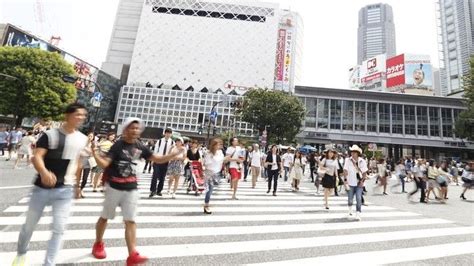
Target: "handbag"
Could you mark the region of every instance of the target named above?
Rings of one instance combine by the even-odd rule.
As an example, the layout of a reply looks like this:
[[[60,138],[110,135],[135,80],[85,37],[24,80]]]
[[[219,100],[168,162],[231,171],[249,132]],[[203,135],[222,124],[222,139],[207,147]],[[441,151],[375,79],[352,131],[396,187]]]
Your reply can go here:
[[[93,168],[97,166],[97,163],[94,157],[92,156],[90,156],[87,160],[89,164],[90,168]]]
[[[327,168],[325,167],[326,161],[326,159],[324,159],[324,167],[318,167],[318,168],[317,172],[318,176],[323,177],[327,172]]]

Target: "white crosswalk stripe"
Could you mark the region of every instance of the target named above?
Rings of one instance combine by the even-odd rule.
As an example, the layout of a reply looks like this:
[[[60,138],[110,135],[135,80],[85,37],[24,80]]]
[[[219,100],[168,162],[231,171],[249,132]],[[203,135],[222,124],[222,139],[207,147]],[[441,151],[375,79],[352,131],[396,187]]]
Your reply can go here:
[[[152,264],[189,265],[214,263],[205,256],[212,255],[212,259],[230,255],[238,259],[227,264],[323,265],[348,263],[358,261],[367,265],[378,265],[386,263],[407,263],[449,256],[474,254],[474,226],[459,226],[450,220],[426,217],[413,212],[400,211],[395,208],[370,204],[363,207],[363,220],[359,222],[347,219],[347,199],[345,194],[339,197],[331,197],[329,202],[330,210],[325,210],[322,196],[315,196],[310,187],[293,193],[288,184],[281,183],[276,197],[266,193],[266,182],[260,181],[255,189],[250,188],[250,182],[241,182],[237,194],[238,200],[230,200],[231,192],[227,183],[223,182],[216,188],[211,200],[212,215],[202,214],[203,195],[187,194],[181,183],[175,200],[164,193],[162,197],[148,198],[150,175],[146,175],[140,179],[140,194],[137,239],[138,251],[150,258]],[[64,247],[59,254],[57,263],[79,263],[123,262],[127,257],[122,220],[119,211],[117,217],[109,222],[104,238],[106,245],[107,259],[97,260],[91,254],[91,247],[95,238],[95,224],[102,209],[103,193],[93,191],[88,187],[84,190],[85,198],[75,201],[64,237]],[[24,221],[29,199],[28,195],[15,205],[5,209],[0,217],[0,226],[5,227],[0,233],[0,265],[10,265],[16,253],[16,244],[20,228]],[[42,263],[46,246],[51,233],[48,226],[52,222],[51,209],[47,207],[32,238],[28,255],[30,263]],[[340,252],[325,254],[315,251],[337,246]],[[271,255],[255,255],[259,251],[264,251]],[[399,246],[400,241],[411,244]],[[395,248],[386,248],[388,244],[393,244]]]

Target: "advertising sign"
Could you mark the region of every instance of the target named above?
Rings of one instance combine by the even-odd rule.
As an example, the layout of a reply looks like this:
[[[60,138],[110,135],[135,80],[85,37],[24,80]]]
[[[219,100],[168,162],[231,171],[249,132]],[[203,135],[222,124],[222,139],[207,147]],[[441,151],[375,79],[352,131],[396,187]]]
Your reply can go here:
[[[362,62],[360,73],[361,81],[362,85],[366,85],[380,80],[384,74],[386,70],[385,68],[386,66],[386,57],[383,53],[383,55],[379,55]]]
[[[275,80],[280,83],[280,88],[283,80],[284,63],[285,53],[286,30],[281,28],[278,32],[277,50],[276,59]]]
[[[285,50],[284,64],[283,85],[283,90],[285,91],[289,91],[290,89],[291,67],[292,58],[293,40],[293,35],[292,30],[287,30],[286,33],[285,47],[284,52]]]
[[[91,65],[71,55],[66,53],[63,58],[68,62],[73,65],[74,71],[76,72],[76,76],[80,78],[75,83],[76,89],[86,89],[91,92],[94,92],[95,88],[93,82],[90,82],[96,80],[99,69],[98,69]],[[92,81],[85,81],[90,80]]]
[[[405,83],[405,63],[404,54],[402,54],[388,59],[386,65],[387,84],[387,88],[406,84]]]
[[[62,52],[50,44],[31,35],[25,32],[19,30],[9,25],[6,30],[6,37],[4,40],[3,46],[23,47],[36,48],[47,51],[60,53]]]
[[[358,65],[349,69],[349,79],[348,77],[349,84],[349,88],[352,89],[358,89],[360,86],[360,66]]]
[[[405,81],[406,89],[416,89],[429,91],[433,90],[432,68],[429,55],[419,55],[405,54]]]

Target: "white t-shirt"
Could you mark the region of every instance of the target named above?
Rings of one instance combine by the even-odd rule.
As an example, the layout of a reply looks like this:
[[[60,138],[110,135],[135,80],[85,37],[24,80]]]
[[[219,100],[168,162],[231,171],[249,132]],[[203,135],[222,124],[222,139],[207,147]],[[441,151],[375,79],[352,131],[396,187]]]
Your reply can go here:
[[[278,170],[277,156],[276,154],[272,154],[272,165],[271,170]]]
[[[294,155],[291,153],[286,153],[282,156],[283,166],[286,167],[291,167],[292,162],[293,164],[294,159]]]
[[[261,166],[262,154],[260,151],[253,151],[250,156],[251,156],[251,166],[258,167],[260,167]]]
[[[241,147],[239,146],[235,146],[237,147],[230,146],[232,147],[228,147],[226,151],[226,156],[231,156],[232,159],[238,159],[241,154]],[[238,163],[235,161],[231,161],[230,164],[229,168],[237,168],[238,170],[239,166]]]
[[[217,173],[221,171],[224,159],[224,155],[222,151],[223,150],[218,150],[215,155],[208,151],[204,157],[204,164],[205,168],[213,173]]]
[[[326,172],[328,175],[335,176],[337,172],[338,165],[336,160],[328,159],[324,159],[321,163],[327,170]]]
[[[352,157],[350,157],[345,159],[344,168],[347,172],[348,173],[347,177],[347,181],[350,187],[351,186],[356,186],[358,185],[357,172],[356,167],[353,165],[356,164],[355,160],[353,164],[353,160]],[[362,174],[368,171],[367,164],[365,160],[359,157],[357,162],[359,169],[363,172],[360,174]]]

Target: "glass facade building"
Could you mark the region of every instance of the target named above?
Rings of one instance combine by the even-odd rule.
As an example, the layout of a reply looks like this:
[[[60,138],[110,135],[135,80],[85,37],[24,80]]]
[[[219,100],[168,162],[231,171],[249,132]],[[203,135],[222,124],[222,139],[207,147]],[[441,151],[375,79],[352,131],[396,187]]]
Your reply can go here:
[[[296,86],[296,94],[305,105],[307,113],[303,129],[299,139],[306,144],[316,144],[337,143],[341,144],[364,143],[375,143],[381,146],[404,149],[410,149],[418,154],[423,150],[432,154],[447,154],[451,149],[459,151],[466,150],[472,153],[474,149],[474,143],[464,141],[456,137],[454,132],[455,122],[464,107],[461,99],[454,98],[388,93],[365,91],[304,87]]]
[[[239,135],[252,136],[253,130],[249,124],[240,121],[234,114],[234,108],[230,104],[242,98],[241,96],[178,90],[173,90],[164,86],[161,88],[155,88],[124,86],[121,90],[117,108],[116,117],[115,121],[120,124],[126,118],[131,116],[141,118],[145,123],[147,127],[160,128],[171,128],[184,134],[195,135],[201,130],[203,134],[207,133],[209,115],[213,105],[218,102],[214,110],[217,112],[217,118],[211,130],[217,134],[227,131],[232,131]]]

